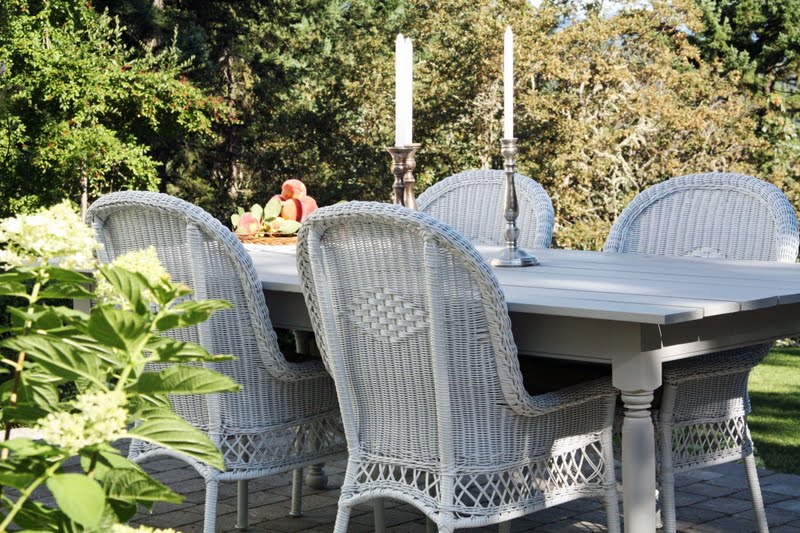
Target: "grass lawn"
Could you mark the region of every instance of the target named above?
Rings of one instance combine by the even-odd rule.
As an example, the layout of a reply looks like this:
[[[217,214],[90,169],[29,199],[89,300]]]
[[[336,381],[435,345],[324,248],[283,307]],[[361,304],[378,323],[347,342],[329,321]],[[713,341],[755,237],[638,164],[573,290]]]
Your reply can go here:
[[[776,348],[768,356],[751,374],[749,388],[753,409],[748,421],[756,447],[756,454],[767,468],[778,472],[800,474],[800,348]]]

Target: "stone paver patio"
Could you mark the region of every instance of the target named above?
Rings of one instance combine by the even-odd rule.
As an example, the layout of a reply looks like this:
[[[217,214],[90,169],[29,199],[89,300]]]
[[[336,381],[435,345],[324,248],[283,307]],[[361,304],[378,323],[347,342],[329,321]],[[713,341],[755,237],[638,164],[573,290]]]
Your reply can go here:
[[[743,466],[735,462],[676,476],[676,490],[678,527],[681,532],[706,532],[743,533],[755,531],[749,495]],[[336,488],[321,491],[304,488],[303,518],[288,517],[290,507],[291,473],[250,481],[250,531],[288,533],[304,531],[329,532],[333,529],[339,492]],[[194,471],[178,460],[162,459],[143,464],[147,471],[187,498],[181,505],[157,505],[152,514],[141,513],[134,518],[136,523],[159,527],[171,527],[186,533],[201,532],[203,519],[204,483]],[[526,531],[548,533],[605,531],[605,515],[599,500],[583,499],[541,511],[513,521],[511,527],[514,532]],[[800,532],[800,476],[774,473],[767,470],[758,470],[771,533]],[[386,501],[387,530],[394,533],[425,532],[425,521],[420,512],[407,504]],[[218,531],[236,531],[236,483],[220,483],[220,490]],[[351,515],[349,532],[356,533],[372,531],[372,506],[358,507]],[[342,481],[345,462],[328,464],[327,469],[330,487],[338,487]],[[463,531],[497,531],[496,526]]]

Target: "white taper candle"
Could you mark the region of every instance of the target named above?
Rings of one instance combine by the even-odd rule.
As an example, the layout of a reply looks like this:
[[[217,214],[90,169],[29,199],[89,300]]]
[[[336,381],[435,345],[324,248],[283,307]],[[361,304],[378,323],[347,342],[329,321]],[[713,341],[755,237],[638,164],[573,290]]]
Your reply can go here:
[[[514,53],[513,44],[513,34],[510,26],[507,26],[504,37],[504,134],[504,138],[508,139],[513,138],[513,87],[514,83],[513,68],[513,57]]]
[[[399,146],[403,144],[403,140],[405,136],[404,130],[403,111],[404,104],[403,101],[403,79],[404,57],[405,40],[403,34],[398,34],[396,40],[395,59],[396,73],[395,108],[395,146]]]
[[[406,126],[404,130],[405,135],[404,144],[407,145],[413,143],[413,66],[413,45],[410,37],[405,38],[406,48],[406,89],[405,102],[407,107],[406,112]]]

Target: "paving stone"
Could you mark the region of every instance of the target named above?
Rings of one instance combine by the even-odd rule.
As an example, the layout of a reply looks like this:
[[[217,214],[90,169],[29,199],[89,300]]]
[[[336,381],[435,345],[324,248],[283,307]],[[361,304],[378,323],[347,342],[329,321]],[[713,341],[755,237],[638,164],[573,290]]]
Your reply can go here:
[[[716,498],[730,495],[739,490],[739,487],[722,486],[705,483],[695,483],[695,484],[683,486],[681,490],[686,492]]]
[[[707,501],[711,499],[709,496],[687,492],[680,490],[675,490],[675,500],[677,508],[698,504],[698,503]]]
[[[790,512],[772,507],[768,507],[766,510],[767,521],[770,527],[774,526],[783,525],[794,521],[798,519],[798,514],[794,512]],[[735,517],[753,520],[754,517],[752,509],[751,510],[736,514]]]
[[[702,524],[695,526],[695,530],[704,532],[727,533],[751,533],[757,530],[755,525],[752,521],[728,516],[727,516]]]
[[[747,501],[730,497],[721,497],[706,500],[701,502],[695,503],[694,506],[699,508],[708,509],[730,515],[753,509],[751,503]]]
[[[762,499],[766,505],[770,505],[772,503],[786,500],[792,498],[792,496],[768,491],[762,489],[761,493],[762,495]],[[752,497],[749,489],[745,489],[730,495],[732,497],[745,500],[752,503]],[[798,479],[798,483],[800,483],[800,479]]]
[[[676,494],[678,531],[682,533],[730,533],[754,531],[752,507],[742,464],[728,463],[711,468],[680,474]],[[319,533],[332,531],[340,493],[338,489],[313,490],[303,486],[303,518],[289,517],[292,474],[288,473],[251,480],[248,514],[252,532],[294,533],[301,531]],[[136,523],[159,527],[172,527],[184,533],[202,533],[205,496],[205,482],[194,470],[175,459],[166,458],[149,461],[143,466],[160,480],[169,479],[168,486],[185,496],[184,503],[176,505],[157,504],[153,513],[139,513],[135,518]],[[602,501],[592,498],[582,498],[514,520],[512,524],[512,532],[562,533],[606,531],[606,518]],[[767,515],[772,533],[800,532],[800,477],[759,470],[763,497],[767,507]],[[421,512],[404,502],[385,500],[387,531],[394,533],[421,533],[425,531],[425,519]],[[237,483],[224,481],[220,486],[217,527],[220,532],[235,531]],[[369,503],[352,508],[348,533],[364,533],[373,531],[373,506]],[[345,462],[340,461],[326,466],[331,487],[336,487],[343,477]],[[36,492],[38,501],[53,501],[46,489]],[[469,530],[474,533],[497,532],[497,526]]]
[[[781,494],[794,497],[800,497],[800,484],[795,481],[794,484],[787,483],[771,484],[766,486],[762,486],[762,492],[769,492]]]
[[[680,508],[676,509],[676,521],[678,527],[687,528],[697,524],[702,524],[725,516],[724,513],[692,506],[688,507]]]
[[[769,509],[779,509],[785,511],[791,512],[795,514],[800,518],[800,499],[791,498],[783,501],[777,502],[769,506]]]

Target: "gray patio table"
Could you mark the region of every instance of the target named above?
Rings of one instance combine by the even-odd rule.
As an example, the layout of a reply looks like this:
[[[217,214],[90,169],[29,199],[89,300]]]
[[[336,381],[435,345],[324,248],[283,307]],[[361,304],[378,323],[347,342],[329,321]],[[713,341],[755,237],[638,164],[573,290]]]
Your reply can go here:
[[[764,262],[654,256],[565,250],[532,250],[542,265],[535,267],[494,269],[506,296],[519,354],[610,364],[614,386],[620,390],[625,409],[622,437],[622,472],[625,531],[639,533],[656,530],[655,506],[656,470],[654,428],[649,414],[654,390],[662,384],[661,369],[664,362],[800,334],[800,265]],[[295,264],[294,247],[249,246],[249,250],[264,289],[274,326],[302,330],[312,329],[302,296]],[[485,257],[494,256],[500,248],[477,247]]]

